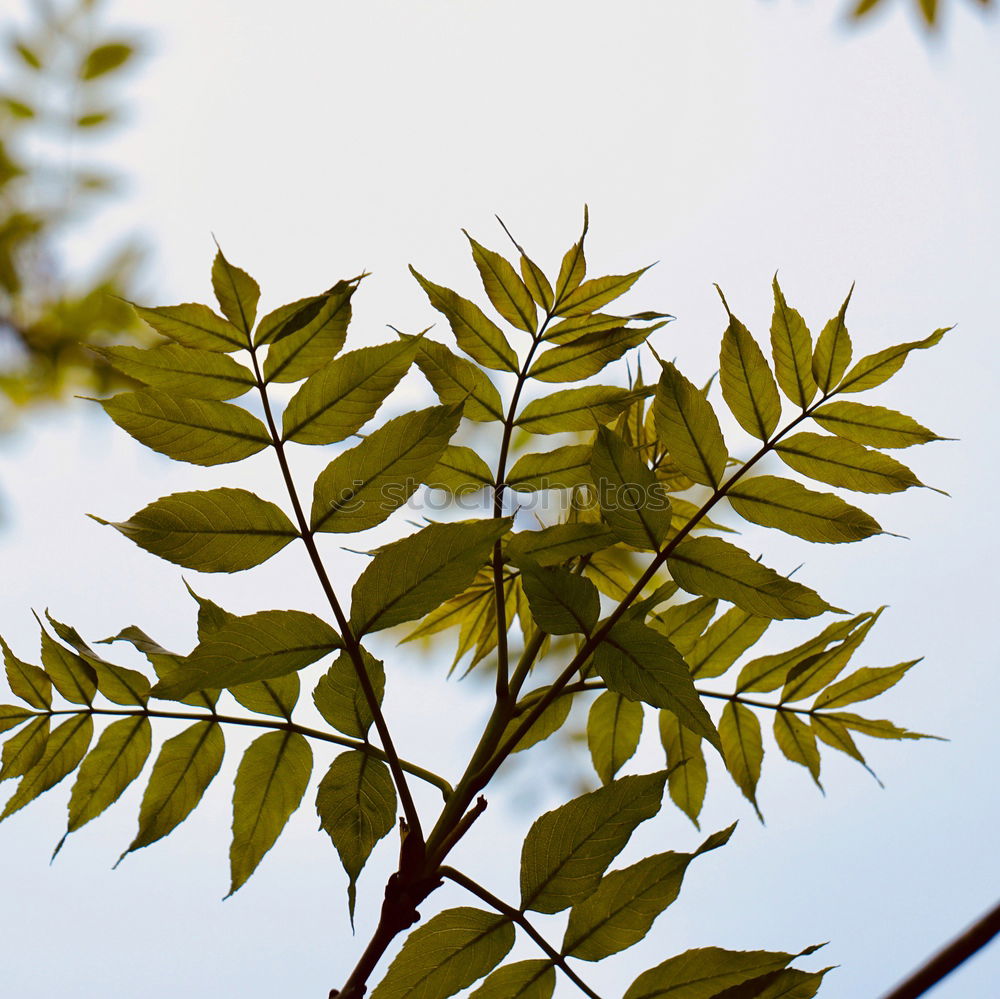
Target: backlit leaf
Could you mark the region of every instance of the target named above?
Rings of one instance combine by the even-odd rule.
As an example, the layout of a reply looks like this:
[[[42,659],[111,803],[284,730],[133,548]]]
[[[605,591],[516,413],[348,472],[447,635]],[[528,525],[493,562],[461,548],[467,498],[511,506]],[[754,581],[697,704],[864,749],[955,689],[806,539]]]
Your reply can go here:
[[[357,636],[421,617],[467,587],[489,557],[495,543],[512,525],[511,517],[438,524],[432,524],[412,535],[382,548],[356,582],[352,591],[351,626]]]
[[[428,486],[461,495],[477,492],[485,487],[493,487],[493,473],[476,451],[466,446],[448,445],[443,451],[437,463],[426,478]]]
[[[942,439],[908,416],[883,407],[871,406],[845,401],[837,401],[820,407],[814,411],[813,418],[824,429],[862,445],[880,448],[900,448]]]
[[[17,657],[4,640],[0,637],[0,648],[3,652],[8,684],[12,693],[32,707],[41,710],[50,709],[52,701],[52,683],[44,671],[37,666],[24,662]]]
[[[366,740],[373,717],[351,657],[344,651],[334,662],[328,671],[318,682],[313,693],[313,700],[317,709],[329,725],[346,735]],[[362,654],[367,673],[378,702],[381,703],[385,686],[384,664],[362,648]]]
[[[750,522],[777,529],[809,541],[834,543],[856,541],[881,533],[881,526],[865,512],[848,504],[835,494],[814,492],[795,481],[768,475],[739,480],[728,489],[727,496],[736,512]]]
[[[852,355],[852,346],[845,320],[846,313],[853,291],[853,285],[837,315],[826,323],[817,340],[812,361],[812,372],[820,390],[827,393],[836,387],[850,363]]]
[[[776,619],[813,617],[833,608],[811,589],[786,578],[751,558],[746,552],[720,539],[708,537],[688,538],[677,546],[668,560],[668,566],[675,581],[688,592],[699,595],[717,597],[735,604],[751,614]]]
[[[525,563],[521,568],[522,584],[534,619],[539,628],[549,633],[558,635],[578,633],[589,634],[596,623],[600,612],[600,596],[593,583],[579,575],[560,568],[545,568]]]
[[[122,393],[99,403],[115,423],[137,440],[154,450],[174,459],[207,466],[238,461],[258,452],[271,443],[267,429],[261,421],[239,406],[224,402],[188,398],[157,390]]]
[[[653,386],[632,390],[609,386],[589,385],[583,387],[559,391],[527,403],[514,424],[533,434],[551,434],[576,431],[580,432],[593,431],[597,425],[607,425],[638,399],[653,393]]]
[[[543,741],[560,729],[567,719],[572,706],[573,698],[569,696],[561,696],[556,698],[549,704],[510,750],[513,753],[522,752]],[[546,686],[533,691],[518,704],[519,713],[509,722],[500,739],[500,746],[505,745],[524,721],[524,714],[546,694],[550,688]]]
[[[864,357],[851,368],[837,387],[837,391],[843,393],[851,393],[863,391],[883,383],[902,367],[911,351],[918,349],[926,349],[937,344],[951,328],[939,328],[923,340],[909,342],[894,346]]]
[[[520,271],[525,284],[534,300],[541,308],[547,312],[551,309],[554,299],[553,290],[550,283],[542,270],[521,249],[520,264]]]
[[[821,762],[814,732],[797,714],[787,710],[779,709],[775,712],[773,728],[776,743],[785,757],[792,762],[802,765],[808,769],[815,783],[822,789],[819,781]]]
[[[641,704],[612,691],[605,691],[593,702],[588,716],[587,729],[587,740],[594,768],[603,783],[609,783],[623,766],[634,754],[638,746],[643,724],[643,708]]]
[[[133,305],[137,315],[157,332],[186,347],[228,353],[248,346],[248,338],[227,320],[214,313],[208,306],[192,303],[182,305],[150,308]]]
[[[229,691],[236,701],[253,712],[289,719],[299,697],[301,684],[297,672],[266,680],[262,680],[231,687]]]
[[[891,493],[922,485],[910,469],[893,458],[845,439],[804,432],[783,440],[776,445],[776,451],[785,463],[802,474],[832,485],[868,493]]]
[[[95,517],[98,522],[112,526],[139,546],[164,559],[192,569],[208,572],[236,572],[261,564],[286,546],[298,533],[280,508],[246,490],[223,487],[206,491],[175,493],[155,501],[124,522],[114,523]]]
[[[501,915],[467,907],[459,907],[440,912],[410,934],[382,980],[372,992],[371,999],[446,999],[473,983],[493,969],[507,955],[514,943],[515,931],[508,919]]]
[[[675,713],[662,709],[659,713],[659,730],[669,769],[668,783],[670,796],[676,805],[699,827],[698,817],[703,804],[707,786],[707,768],[701,745],[701,737],[680,724]]]
[[[664,362],[653,405],[656,433],[669,452],[671,459],[694,481],[705,485],[718,486],[725,470],[728,454],[715,412],[702,393],[669,362]]]
[[[743,704],[730,700],[724,707],[719,723],[718,730],[722,743],[724,759],[728,770],[745,797],[751,802],[759,817],[763,820],[756,798],[756,788],[760,777],[762,760],[764,755],[760,724],[755,714]]]
[[[242,886],[280,835],[290,816],[298,807],[308,784],[312,768],[312,752],[305,737],[298,733],[285,730],[266,733],[258,737],[245,751],[235,778],[233,802],[233,838],[230,849],[231,882],[230,895]]]
[[[389,768],[381,761],[362,751],[348,751],[337,756],[319,785],[316,806],[322,828],[331,838],[349,878],[349,909],[353,920],[357,880],[376,843],[392,830],[395,824],[397,799]]]
[[[212,279],[213,289],[223,315],[236,327],[246,333],[248,341],[255,322],[260,293],[259,285],[248,273],[230,263],[219,249],[213,262],[212,271]]]
[[[533,334],[537,326],[537,310],[530,292],[507,260],[499,254],[481,245],[466,232],[472,248],[473,258],[478,269],[487,295],[499,314],[512,325]]]
[[[586,264],[584,248],[585,239],[589,228],[589,211],[585,205],[583,228],[580,238],[565,254],[561,263],[555,289],[555,304],[553,308],[554,314],[558,315],[561,304],[581,283],[586,273]]]
[[[580,381],[596,374],[610,363],[620,358],[629,350],[643,343],[653,331],[664,324],[660,323],[651,327],[623,328],[586,334],[565,345],[550,348],[534,361],[528,373],[530,377],[546,382]]]
[[[517,492],[534,492],[549,489],[571,488],[591,482],[591,447],[587,445],[569,445],[546,452],[522,455],[507,475],[507,485]]]
[[[511,537],[507,546],[506,554],[515,564],[520,564],[523,559],[529,559],[540,565],[558,565],[578,555],[590,554],[614,544],[617,538],[605,525],[586,523],[568,523],[556,525],[536,531],[522,531]]]
[[[875,775],[868,767],[864,757],[856,745],[848,730],[840,720],[821,714],[810,715],[810,722],[815,735],[822,741],[855,760]]]
[[[304,444],[321,445],[339,442],[354,434],[371,419],[408,370],[416,349],[412,342],[400,342],[358,349],[340,356],[311,376],[301,385],[286,407],[282,419],[282,439]]]
[[[455,354],[444,345],[424,337],[417,341],[416,363],[443,404],[448,405],[464,403],[463,416],[474,421],[486,422],[505,419],[503,404],[499,394],[489,377],[479,366]]]
[[[917,740],[935,737],[912,731],[902,728],[887,720],[865,718],[852,713],[844,712],[831,712],[816,715],[817,718],[822,718],[872,738],[896,740]]]
[[[215,721],[199,721],[164,743],[155,762],[140,808],[139,827],[135,837],[122,858],[128,853],[151,844],[172,832],[198,804],[221,765],[224,753],[224,741],[221,726]]]
[[[556,975],[554,967],[549,960],[538,959],[522,961],[501,967],[494,971],[470,997],[470,999],[551,999],[555,989]]]
[[[729,608],[718,620],[713,622],[688,650],[684,650],[684,657],[694,678],[712,678],[724,674],[742,654],[760,638],[771,622],[768,618],[755,616],[737,607]]]
[[[812,357],[813,351],[811,335],[801,315],[787,304],[776,275],[773,280],[774,306],[771,328],[771,343],[777,381],[784,393],[794,405],[806,410],[817,391],[817,385],[812,370]]]
[[[113,71],[120,67],[133,56],[135,49],[131,44],[120,42],[109,42],[97,46],[89,51],[80,68],[80,80],[89,81]]]
[[[311,515],[312,530],[333,533],[352,533],[370,528],[382,522],[407,501],[431,473],[460,422],[462,409],[458,406],[439,406],[404,414],[390,421],[370,434],[358,445],[335,458],[320,474],[315,483]]]
[[[718,599],[709,597],[699,597],[694,600],[672,606],[653,614],[649,624],[671,641],[682,654],[691,648],[705,630],[714,615]]]
[[[22,706],[12,705],[0,705],[0,733],[5,732],[18,727],[30,719],[37,718],[37,714],[29,709]]]
[[[748,433],[762,441],[768,439],[776,428],[781,416],[781,403],[774,377],[759,345],[743,324],[730,313],[728,326],[723,335],[720,357],[720,385],[724,399],[738,422]]]
[[[521,886],[522,908],[545,913],[558,912],[588,896],[595,887],[610,863],[625,845],[636,827],[659,811],[666,774],[660,772],[649,775],[629,776],[616,780],[595,791],[578,797],[543,815],[534,822],[525,839],[521,859]]]
[[[41,659],[45,671],[59,693],[67,700],[75,704],[91,705],[97,689],[96,675],[92,666],[83,658],[54,640],[43,627],[41,633]]]
[[[566,317],[589,315],[621,296],[650,268],[647,266],[629,274],[608,276],[584,281],[561,299],[557,314]]]
[[[42,758],[48,741],[50,729],[50,720],[47,715],[36,717],[13,736],[6,740],[3,746],[0,767],[0,781],[21,777],[30,771]]]
[[[920,661],[919,659],[884,668],[862,668],[841,680],[829,686],[821,692],[814,703],[813,708],[827,710],[866,700],[876,696],[889,689],[901,680],[909,670]]]

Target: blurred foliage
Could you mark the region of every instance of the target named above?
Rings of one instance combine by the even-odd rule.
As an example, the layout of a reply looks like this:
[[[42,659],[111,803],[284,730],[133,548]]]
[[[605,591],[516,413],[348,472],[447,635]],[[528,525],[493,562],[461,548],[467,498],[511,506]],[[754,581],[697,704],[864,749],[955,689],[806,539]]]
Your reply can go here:
[[[938,0],[906,0],[910,5],[915,7],[923,24],[930,30],[939,28],[942,20],[942,12],[944,5]],[[876,10],[884,10],[887,6],[883,0],[860,0],[853,6],[850,17],[855,20],[865,17]],[[993,0],[970,0],[977,6],[984,9],[993,7]]]
[[[60,241],[73,226],[80,224],[98,201],[115,190],[115,177],[105,169],[83,161],[81,152],[122,120],[122,109],[115,89],[136,55],[136,41],[102,30],[96,0],[72,0],[68,3],[34,0],[24,25],[5,24],[0,81],[0,428],[14,425],[26,405],[57,400],[75,391],[101,391],[122,380],[88,347],[118,342],[138,329],[130,308],[124,302],[139,258],[137,249],[97,247],[105,259],[90,275],[72,274],[60,258]]]

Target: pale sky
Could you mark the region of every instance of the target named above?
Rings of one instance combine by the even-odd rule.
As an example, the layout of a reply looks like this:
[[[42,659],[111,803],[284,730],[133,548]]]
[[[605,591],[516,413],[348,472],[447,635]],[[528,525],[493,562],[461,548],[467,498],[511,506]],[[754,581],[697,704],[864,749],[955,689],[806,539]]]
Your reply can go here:
[[[877,996],[995,902],[998,888],[995,700],[1000,694],[995,648],[996,328],[998,293],[1000,28],[954,0],[941,37],[929,45],[903,3],[861,31],[844,30],[841,0],[619,0],[424,0],[347,3],[115,0],[107,19],[141,32],[149,54],[130,79],[131,122],[99,150],[128,179],[126,193],[70,243],[71,260],[86,261],[115,234],[139,233],[152,248],[144,282],[151,304],[210,300],[211,235],[263,285],[265,309],[320,290],[365,268],[373,273],[355,299],[354,346],[386,339],[385,323],[416,330],[440,319],[406,271],[407,264],[473,298],[481,292],[460,228],[503,250],[497,212],[542,266],[555,267],[590,205],[589,262],[593,273],[619,273],[658,259],[628,302],[678,316],[655,343],[697,382],[715,371],[724,319],[712,282],[760,339],[768,335],[771,275],[779,268],[786,295],[817,331],[857,280],[849,321],[857,355],[958,324],[938,349],[917,355],[872,401],[902,410],[953,441],[903,454],[924,482],[943,488],[858,501],[896,534],[849,546],[814,547],[765,532],[746,532],[744,544],[818,588],[830,602],[856,612],[890,604],[856,663],[875,667],[926,656],[907,681],[861,711],[952,741],[862,745],[885,790],[857,766],[824,752],[826,797],[768,741],[760,793],[766,829],[724,775],[714,772],[702,825],[707,833],[741,820],[731,845],[694,863],[681,896],[639,947],[581,973],[605,998],[618,996],[639,971],[693,945],[796,950],[830,940],[805,966],[840,965],[820,993],[826,999]],[[349,935],[342,868],[315,818],[311,793],[248,885],[227,902],[231,779],[245,738],[233,733],[225,766],[193,817],[166,840],[109,869],[133,834],[142,781],[47,863],[64,826],[69,781],[0,826],[0,866],[7,903],[0,917],[3,988],[18,999],[283,995],[321,999],[347,975],[371,925],[394,847],[385,840],[359,885],[358,938]],[[30,610],[47,608],[94,640],[136,623],[169,647],[194,643],[194,609],[175,566],[152,558],[83,514],[122,519],[164,493],[236,483],[282,498],[266,453],[237,468],[177,466],[131,442],[97,411],[82,403],[36,418],[1,444],[0,631],[24,659],[38,648]],[[389,677],[388,710],[404,754],[450,774],[484,711],[482,688],[442,680],[447,664],[381,642]],[[587,761],[536,750],[516,767],[457,858],[501,896],[514,897],[521,836],[531,818],[560,801]],[[259,569],[228,578],[185,573],[194,586],[235,612],[290,606],[323,613],[321,596],[296,545]],[[703,837],[668,804],[615,866],[652,851],[693,848]],[[933,999],[991,999],[1000,975],[1000,944],[937,988]],[[659,768],[663,756],[650,723],[635,768]],[[360,563],[326,540],[335,575],[348,579]],[[795,626],[771,629],[761,652],[795,644]],[[477,904],[449,889],[434,904]]]

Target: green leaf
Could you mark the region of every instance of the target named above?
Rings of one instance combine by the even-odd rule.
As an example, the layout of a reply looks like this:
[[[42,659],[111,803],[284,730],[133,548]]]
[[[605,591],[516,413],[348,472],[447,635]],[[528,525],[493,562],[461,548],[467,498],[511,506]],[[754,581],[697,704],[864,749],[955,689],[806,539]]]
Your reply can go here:
[[[720,484],[726,465],[728,453],[715,412],[701,391],[682,375],[674,365],[664,361],[653,405],[653,413],[657,435],[668,451],[673,462],[695,482],[715,487]]]
[[[771,328],[771,344],[778,384],[792,403],[805,410],[817,392],[817,385],[812,370],[812,357],[813,351],[811,335],[801,315],[788,305],[775,275],[773,280],[774,306]]]
[[[865,448],[851,441],[802,431],[776,444],[776,451],[785,463],[802,474],[831,485],[869,493],[892,493],[923,484],[908,467],[888,456]]]
[[[604,427],[600,427],[595,438],[590,466],[591,477],[595,485],[603,517],[620,540],[639,550],[658,550],[670,529],[670,503],[665,489],[632,448],[625,444],[621,437]]]
[[[543,741],[560,729],[570,714],[573,698],[569,696],[558,696],[547,706],[510,751],[514,753],[524,751]],[[502,747],[511,738],[524,720],[522,716],[547,693],[550,688],[546,686],[534,690],[518,704],[519,714],[512,718],[504,730],[499,743]]]
[[[125,522],[114,523],[95,517],[96,522],[112,526],[139,546],[164,559],[191,569],[208,572],[236,572],[261,564],[286,546],[298,533],[280,508],[246,490],[223,487],[214,490],[176,493],[158,499]]]
[[[267,429],[261,421],[240,407],[229,403],[188,398],[156,390],[123,393],[106,400],[100,400],[100,404],[116,424],[141,443],[176,460],[207,466],[239,461],[260,451],[271,443]]]
[[[470,997],[470,999],[551,999],[554,992],[556,981],[555,969],[550,961],[542,959],[521,961],[501,967],[494,971]]]
[[[263,369],[265,382],[294,382],[317,372],[339,353],[345,342],[347,330],[352,314],[351,299],[357,287],[357,283],[339,282],[324,294],[297,306],[288,316],[282,316],[282,322],[275,324],[273,331],[265,325],[270,317],[263,319],[257,334],[257,343],[268,342],[269,346]]]
[[[80,80],[89,81],[118,69],[134,55],[136,49],[130,44],[119,42],[112,42],[99,45],[89,51],[82,63],[79,72]]]
[[[91,714],[78,714],[69,718],[52,731],[44,745],[44,751],[39,759],[23,776],[16,790],[8,800],[0,816],[1,821],[17,811],[57,784],[75,769],[86,754],[93,734],[93,720]]]
[[[813,492],[796,481],[768,475],[763,475],[738,481],[727,490],[727,497],[738,514],[750,522],[777,529],[809,541],[833,543],[857,541],[881,533],[881,527],[871,516],[847,503],[834,494]]]
[[[133,346],[90,347],[102,358],[127,376],[175,397],[179,396],[212,400],[224,400],[242,396],[255,385],[253,373],[227,355],[209,350],[187,347],[177,343],[163,343],[147,349]]]
[[[853,285],[837,315],[826,323],[817,340],[812,360],[812,371],[819,388],[825,393],[829,393],[839,382],[851,361],[852,353],[852,345],[845,321],[846,311],[853,292]]]
[[[816,738],[811,728],[795,713],[779,708],[775,713],[773,728],[776,743],[785,757],[790,761],[806,767],[817,785],[822,790],[819,780],[821,768],[821,759],[816,744]]]
[[[32,721],[4,743],[2,753],[2,765],[0,765],[0,781],[25,776],[42,758],[49,738],[50,720],[48,716],[36,716]]]
[[[311,376],[298,389],[283,413],[283,440],[305,444],[322,445],[339,442],[354,434],[371,419],[408,370],[416,349],[412,342],[397,342],[351,351],[334,360]]]
[[[824,689],[814,702],[813,709],[827,710],[866,700],[876,696],[898,683],[912,667],[922,660],[918,659],[885,668],[863,668]]]
[[[659,811],[666,775],[663,771],[649,775],[629,776],[616,780],[593,792],[580,796],[541,816],[531,827],[524,842],[521,860],[521,909],[545,913],[559,912],[590,895],[608,866],[625,845],[636,827]]]
[[[328,724],[345,735],[366,740],[373,717],[354,665],[349,655],[344,651],[334,662],[328,671],[318,682],[313,693],[313,700],[317,709]],[[362,655],[369,679],[380,705],[384,694],[385,676],[383,663],[375,658],[366,650],[362,649]]]
[[[718,728],[722,744],[724,759],[728,770],[743,794],[752,804],[759,818],[764,821],[756,797],[756,788],[760,777],[762,760],[764,755],[760,724],[755,714],[743,704],[729,700],[723,709]]]
[[[864,357],[853,366],[837,387],[837,391],[843,393],[851,393],[863,391],[876,386],[886,381],[902,367],[911,351],[918,349],[926,349],[937,344],[952,327],[939,329],[923,340],[909,342],[894,346]]]
[[[657,632],[637,622],[619,622],[612,628],[593,656],[594,667],[611,689],[631,699],[673,711],[683,724],[715,745],[719,746],[719,737],[710,717],[695,689],[686,663],[671,643]]]
[[[292,673],[283,676],[236,686],[229,691],[236,701],[252,712],[284,718],[289,720],[299,697],[301,684],[297,673]]]
[[[875,738],[895,740],[915,740],[936,737],[910,731],[897,726],[890,721],[865,718],[848,712],[834,712],[827,714],[818,714],[814,717],[823,718],[870,737]]]
[[[117,720],[104,729],[96,745],[83,761],[70,796],[67,831],[54,852],[58,853],[67,836],[101,814],[116,801],[140,774],[151,751],[151,726],[148,717],[138,715]]]
[[[443,404],[450,405],[464,403],[463,416],[471,420],[483,422],[505,419],[503,404],[499,394],[489,377],[480,367],[452,352],[444,344],[422,337],[417,342],[416,363]],[[403,337],[405,341],[412,342],[414,338]]]
[[[659,730],[669,769],[668,782],[670,797],[679,808],[699,827],[698,817],[702,807],[707,787],[707,768],[701,745],[701,737],[680,724],[675,713],[662,709],[659,713]]]
[[[716,597],[733,603],[752,614],[775,619],[814,617],[828,610],[835,610],[812,590],[790,580],[751,558],[746,552],[718,538],[699,537],[688,539],[678,545],[668,560],[668,566],[675,581],[688,592],[699,595]]]
[[[34,712],[21,706],[13,705],[0,705],[0,733],[5,732],[18,727],[30,719],[38,717]]]
[[[612,545],[616,542],[616,537],[605,525],[588,523],[569,523],[556,525],[536,531],[524,531],[512,536],[507,545],[506,554],[511,561],[519,565],[526,559],[543,566],[561,564],[578,555],[590,554]]]
[[[774,377],[761,349],[744,324],[730,313],[728,326],[723,335],[720,357],[720,385],[724,399],[738,422],[748,433],[760,440],[767,440],[777,427],[781,414],[781,403]]]
[[[863,766],[878,780],[873,771],[868,767],[864,757],[858,748],[846,727],[840,720],[833,717],[821,714],[810,715],[810,722],[814,733],[823,742],[852,758]]]
[[[554,301],[554,295],[551,285],[544,273],[525,253],[522,248],[518,246],[521,255],[519,261],[522,278],[533,299],[541,308],[547,312],[551,309]]]
[[[604,691],[592,703],[587,722],[587,740],[594,767],[603,784],[609,783],[623,766],[634,754],[638,746],[643,724],[643,708],[641,704],[613,691]]]
[[[531,293],[518,276],[511,264],[499,254],[484,247],[465,232],[472,248],[473,258],[478,269],[487,295],[499,314],[509,323],[519,329],[532,333],[537,329],[537,311]]]
[[[533,492],[551,489],[571,488],[591,482],[591,445],[567,445],[547,452],[526,454],[521,457],[507,475],[507,485],[513,490],[520,492]]]
[[[457,428],[461,418],[461,408],[457,406],[439,406],[405,414],[390,421],[370,434],[358,445],[335,458],[320,474],[315,483],[311,516],[312,530],[331,533],[354,533],[380,524],[406,502],[429,476]]]
[[[182,305],[150,308],[132,305],[137,315],[157,332],[186,347],[224,353],[248,347],[248,340],[245,335],[228,321],[219,316],[206,305],[187,303]]]
[[[589,226],[589,211],[585,205],[583,228],[580,239],[564,255],[557,280],[555,291],[555,304],[552,312],[558,316],[562,302],[581,284],[586,272],[586,265],[584,249],[585,240]]]
[[[910,417],[883,407],[871,406],[845,401],[828,403],[814,411],[813,418],[824,429],[859,444],[880,448],[901,448],[942,439]]]
[[[541,340],[547,343],[567,344],[586,334],[617,329],[626,326],[632,319],[672,318],[659,314],[648,313],[630,316],[618,316],[596,313],[595,314],[571,317],[549,326]]]
[[[579,575],[560,568],[544,568],[526,563],[521,568],[521,580],[533,618],[540,629],[550,634],[558,635],[579,633],[588,634],[593,630],[600,612],[600,599],[598,591],[590,581]]]
[[[787,969],[771,973],[748,981],[741,985],[718,994],[717,999],[785,999],[812,999],[816,994],[828,969],[815,972],[806,972],[796,969]]]
[[[565,345],[550,348],[534,361],[528,373],[530,377],[546,382],[580,381],[596,374],[610,363],[620,358],[629,350],[645,342],[651,333],[664,324],[660,323],[650,327],[632,328],[622,328],[586,334]]]
[[[495,542],[512,527],[511,517],[430,525],[410,536],[382,548],[356,582],[352,592],[351,627],[357,636],[421,617],[467,587],[491,553]]]
[[[672,606],[652,615],[650,626],[668,638],[682,654],[691,649],[709,624],[715,613],[718,601],[710,597],[699,597],[694,600]]]
[[[349,910],[353,920],[356,893],[356,882],[376,843],[392,830],[395,824],[397,798],[389,769],[383,762],[362,751],[348,751],[337,756],[319,785],[316,804],[321,826],[331,838],[349,878]]]
[[[432,306],[447,318],[460,348],[480,364],[489,368],[517,373],[519,366],[517,357],[503,333],[476,305],[447,288],[428,281],[411,266],[410,271],[427,294]]]
[[[505,916],[468,907],[458,907],[441,912],[410,934],[382,980],[372,993],[371,999],[445,999],[472,984],[493,969],[507,955],[514,943],[516,931]]]
[[[592,431],[595,426],[608,424],[636,401],[652,393],[654,387],[648,386],[633,390],[609,386],[589,385],[578,388],[559,391],[528,403],[515,421],[515,425],[532,434],[549,434]]]
[[[24,662],[17,658],[4,640],[0,637],[0,648],[3,652],[8,684],[12,693],[30,706],[44,711],[52,707],[52,683],[44,671],[37,666]]]
[[[255,322],[260,293],[259,285],[248,273],[230,263],[219,248],[212,266],[212,281],[213,289],[223,315],[235,326],[246,334],[248,342]]]
[[[280,677],[309,665],[342,645],[340,638],[328,624],[312,614],[295,610],[269,610],[235,618],[208,635],[181,664],[181,668],[168,676],[153,688],[153,695],[179,698],[198,690],[227,687]]]
[[[572,908],[561,949],[562,954],[589,961],[598,961],[633,946],[645,937],[657,917],[678,898],[687,866],[700,854],[716,849],[729,841],[736,824],[710,837],[692,854],[667,852],[648,857],[624,869],[610,872],[602,880],[594,893]]]
[[[694,678],[710,678],[720,676],[726,672],[740,656],[760,638],[771,623],[770,618],[754,616],[736,606],[728,610],[705,631],[683,654]]]
[[[632,287],[635,283],[649,268],[648,266],[628,274],[607,276],[588,280],[579,284],[573,291],[568,293],[561,299],[557,314],[566,317],[584,316],[589,315],[621,296]]]
[[[266,733],[253,741],[244,754],[235,778],[233,802],[233,838],[230,849],[231,883],[230,896],[244,884],[276,841],[291,815],[298,807],[308,784],[312,769],[312,752],[306,739],[300,734],[286,730]]]
[[[224,741],[221,726],[215,721],[199,721],[164,743],[159,753],[142,800],[136,836],[119,861],[129,853],[153,843],[172,832],[198,804],[221,765],[224,753]]]
[[[441,489],[460,495],[477,492],[485,487],[493,487],[493,474],[479,454],[471,448],[457,445],[449,445],[443,450],[439,460],[427,477],[427,485],[432,488]]]
[[[794,959],[794,955],[762,951],[736,952],[713,947],[690,950],[668,960],[638,976],[626,992],[623,999],[659,999],[664,996],[673,999],[716,999],[724,990],[733,988],[770,972],[781,970]]]
[[[41,659],[45,671],[59,693],[67,700],[75,704],[91,705],[97,689],[96,675],[93,668],[85,659],[56,642],[42,626],[41,631]]]

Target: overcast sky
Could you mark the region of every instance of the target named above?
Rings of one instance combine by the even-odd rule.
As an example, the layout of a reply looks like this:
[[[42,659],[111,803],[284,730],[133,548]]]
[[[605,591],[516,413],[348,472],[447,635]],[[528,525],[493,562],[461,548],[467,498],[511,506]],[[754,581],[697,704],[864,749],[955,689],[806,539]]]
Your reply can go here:
[[[459,227],[502,249],[497,212],[538,261],[551,269],[578,233],[583,203],[590,204],[589,260],[593,273],[616,273],[658,260],[628,302],[679,317],[655,342],[696,381],[715,371],[723,317],[712,282],[721,284],[735,313],[766,340],[773,272],[816,331],[858,281],[848,320],[858,355],[957,323],[941,347],[919,355],[874,398],[959,441],[908,452],[918,476],[952,496],[921,490],[861,502],[895,537],[820,549],[762,532],[743,539],[776,567],[794,568],[832,603],[856,612],[889,604],[858,665],[927,659],[869,712],[952,741],[863,745],[885,789],[856,766],[825,753],[826,798],[769,743],[760,794],[766,829],[724,777],[710,785],[704,831],[741,821],[732,845],[695,863],[682,895],[639,948],[584,972],[606,998],[618,995],[638,971],[690,946],[791,949],[831,940],[809,966],[839,965],[821,994],[829,999],[875,996],[995,902],[998,888],[995,698],[1000,697],[995,629],[997,371],[1000,33],[968,3],[949,2],[943,35],[928,45],[903,2],[861,31],[845,30],[840,0],[618,0],[429,0],[346,2],[110,1],[107,19],[142,33],[148,54],[129,83],[130,124],[100,150],[127,178],[126,194],[69,244],[70,260],[83,262],[115,235],[141,234],[152,250],[142,286],[153,304],[209,300],[213,232],[230,258],[261,281],[266,309],[368,269],[351,328],[355,346],[386,338],[385,323],[416,330],[438,320],[405,265],[474,297],[479,283]],[[19,997],[325,996],[353,965],[393,856],[387,839],[361,881],[357,939],[351,937],[344,904],[345,877],[307,799],[251,882],[226,904],[230,780],[246,740],[235,733],[225,767],[195,815],[171,837],[109,869],[132,835],[141,787],[71,840],[51,869],[47,859],[64,826],[67,784],[0,827],[0,955],[5,990]],[[25,659],[38,646],[29,608],[45,608],[97,639],[136,623],[168,646],[194,642],[194,609],[175,566],[151,558],[83,514],[122,519],[166,492],[238,483],[281,498],[267,454],[237,469],[177,466],[131,442],[83,402],[35,419],[1,444],[0,631]],[[389,669],[388,706],[405,754],[451,773],[483,713],[483,688],[442,680],[446,664],[382,642]],[[539,749],[497,792],[461,859],[500,895],[514,895],[521,832],[587,770]],[[258,570],[228,578],[186,574],[192,584],[236,613],[282,605],[323,612],[321,596],[295,545]],[[1000,946],[980,956],[934,993],[935,999],[990,999],[1000,978]],[[636,836],[637,850],[690,849],[701,840],[684,815],[668,806]],[[663,760],[650,724],[636,768],[657,769]],[[356,571],[358,561],[327,544],[338,579]],[[768,637],[768,649],[794,644],[795,626]]]

